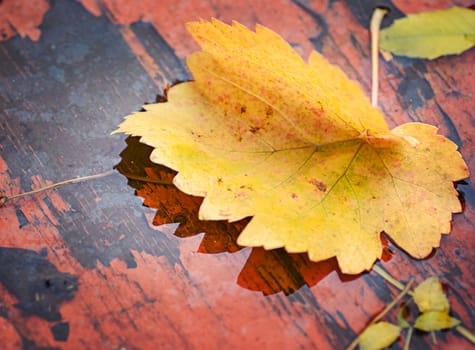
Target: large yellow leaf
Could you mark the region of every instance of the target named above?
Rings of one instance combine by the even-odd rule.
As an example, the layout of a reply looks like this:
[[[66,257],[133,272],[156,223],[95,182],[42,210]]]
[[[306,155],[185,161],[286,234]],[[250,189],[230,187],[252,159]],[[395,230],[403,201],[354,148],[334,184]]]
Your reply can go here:
[[[400,55],[412,57],[417,57],[433,59],[443,55],[458,54],[470,48],[475,45],[475,11],[466,8],[458,7],[454,7],[449,9],[432,11],[409,15],[404,18],[396,20],[391,26],[381,31],[380,45],[382,49]]]
[[[254,217],[241,234],[237,243],[246,246],[263,246],[268,249],[284,247],[290,252],[308,252],[311,260],[317,261],[337,256],[342,272],[357,273],[370,268],[381,253],[380,233],[384,230],[413,257],[426,257],[439,244],[440,234],[450,232],[451,213],[460,211],[461,207],[452,182],[468,176],[467,167],[452,142],[436,133],[436,128],[425,124],[411,123],[389,130],[380,111],[372,107],[357,83],[350,81],[340,69],[331,65],[318,53],[312,53],[308,63],[304,62],[281,37],[264,27],[257,26],[255,34],[236,22],[230,26],[215,20],[190,23],[188,28],[203,50],[188,57],[188,65],[196,81],[179,84],[168,91],[168,102],[143,106],[146,111],[130,115],[120,126],[118,131],[141,136],[141,141],[155,147],[150,159],[178,171],[173,183],[185,193],[205,197],[199,213],[201,219],[234,221],[249,216]]]

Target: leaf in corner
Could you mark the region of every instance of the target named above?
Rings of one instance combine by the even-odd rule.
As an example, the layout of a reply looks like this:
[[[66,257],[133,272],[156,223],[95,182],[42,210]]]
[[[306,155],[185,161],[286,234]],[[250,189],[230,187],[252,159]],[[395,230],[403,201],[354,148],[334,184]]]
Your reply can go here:
[[[383,321],[371,325],[364,330],[359,337],[359,350],[376,350],[383,349],[389,346],[399,337],[401,329],[397,326],[388,322]]]
[[[468,170],[454,143],[437,133],[437,128],[421,123],[407,123],[390,131],[380,110],[373,108],[357,83],[348,79],[342,71],[316,52],[312,53],[307,63],[277,34],[259,24],[254,33],[236,22],[229,26],[217,20],[188,23],[188,29],[203,50],[188,57],[187,62],[195,81],[178,84],[168,91],[168,102],[143,106],[145,111],[128,116],[117,131],[140,136],[141,141],[155,148],[150,160],[178,171],[173,181],[179,189],[189,194],[205,197],[199,211],[199,219],[236,221],[246,217],[253,217],[239,237],[238,244],[245,246],[262,246],[267,249],[283,247],[290,253],[307,252],[311,260],[320,261],[335,256],[343,272],[355,274],[369,268],[382,254],[380,234],[383,230],[413,257],[423,258],[439,245],[440,233],[449,233],[452,212],[458,212],[462,209],[452,182],[468,177]]]
[[[409,15],[401,19],[396,20],[391,26],[382,30],[380,35],[380,46],[382,50],[389,51],[397,55],[433,59],[444,55],[457,54],[461,53],[475,45],[475,11],[460,7],[453,7],[453,8]]]
[[[455,327],[461,323],[459,320],[454,318],[449,315],[449,302],[437,277],[430,277],[417,286],[414,290],[413,294],[413,298],[421,313],[417,318],[414,325],[415,328],[424,331],[435,331]]]
[[[450,307],[447,297],[443,291],[442,286],[437,277],[430,277],[424,281],[415,288],[413,293],[413,297],[414,301],[422,313],[430,311],[439,311],[448,312]]]

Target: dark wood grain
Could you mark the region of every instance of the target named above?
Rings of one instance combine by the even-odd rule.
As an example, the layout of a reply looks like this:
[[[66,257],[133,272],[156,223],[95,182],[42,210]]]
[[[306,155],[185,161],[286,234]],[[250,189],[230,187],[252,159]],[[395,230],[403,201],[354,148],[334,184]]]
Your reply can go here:
[[[184,63],[185,56],[197,48],[183,26],[186,21],[213,16],[228,22],[234,19],[250,27],[260,22],[282,34],[304,57],[316,48],[369,91],[370,71],[368,24],[374,1],[171,1],[149,2],[87,0],[31,2],[16,30],[10,23],[0,45],[0,195],[14,194],[57,181],[117,168],[110,177],[73,185],[15,201],[0,209],[0,331],[3,349],[63,349],[234,348],[343,349],[398,292],[373,272],[354,277],[340,274],[334,260],[314,264],[304,255],[291,255],[282,250],[242,249],[235,240],[245,223],[199,222],[196,215],[201,199],[184,195],[172,187],[126,179],[129,174],[169,180],[173,173],[147,161],[150,149],[131,138],[110,134],[127,114],[141,109],[142,104],[155,102],[168,85],[191,78]],[[409,121],[422,121],[438,126],[442,133],[457,143],[472,172],[475,167],[474,49],[463,54],[430,61],[401,58],[382,63],[380,105],[392,126]],[[419,281],[436,274],[446,286],[453,313],[468,329],[475,330],[474,298],[475,200],[473,176],[457,186],[465,205],[463,214],[454,215],[452,234],[442,237],[441,246],[427,259],[416,261],[389,242],[385,261],[377,263],[403,282],[414,276]],[[413,349],[468,349],[471,345],[455,331],[437,332],[438,345],[433,344],[429,335],[414,334]],[[469,6],[469,1],[412,2],[397,0],[377,3],[393,9],[383,25],[409,12],[460,5]],[[0,22],[13,0],[0,0]],[[26,38],[14,34],[30,27]],[[391,348],[402,349],[402,339]]]

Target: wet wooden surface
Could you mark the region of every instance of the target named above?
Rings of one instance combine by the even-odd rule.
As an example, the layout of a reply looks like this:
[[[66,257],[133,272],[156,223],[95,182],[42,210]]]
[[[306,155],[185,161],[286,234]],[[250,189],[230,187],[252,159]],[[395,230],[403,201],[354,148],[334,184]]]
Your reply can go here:
[[[183,58],[197,48],[184,29],[185,21],[214,17],[229,22],[232,18],[252,28],[258,21],[280,33],[304,56],[316,48],[369,91],[370,68],[368,24],[374,1],[125,1],[92,0],[74,1],[32,1],[4,0],[0,2],[0,116],[0,195],[10,195],[57,181],[117,168],[113,176],[75,185],[13,201],[0,209],[0,336],[2,349],[64,349],[231,348],[343,349],[398,292],[374,273],[357,276],[340,275],[333,259],[319,264],[309,262],[305,255],[290,255],[281,250],[241,249],[234,241],[245,223],[199,222],[196,218],[200,199],[187,196],[170,187],[126,179],[125,174],[169,179],[174,174],[147,161],[150,150],[132,138],[110,134],[126,114],[139,110],[142,104],[154,102],[168,84],[190,78]],[[473,174],[475,167],[474,49],[464,54],[430,61],[400,58],[381,65],[381,106],[392,126],[412,120],[421,121],[439,126],[442,133],[457,143]],[[398,279],[406,282],[412,275],[419,281],[436,274],[446,286],[453,314],[470,329],[475,329],[474,299],[475,197],[472,177],[457,186],[465,203],[464,213],[454,216],[452,234],[442,237],[441,246],[427,260],[415,261],[389,242],[386,261],[377,263]],[[408,12],[472,4],[468,1],[417,2],[396,0],[378,2],[392,9],[384,25]],[[413,349],[470,349],[469,343],[454,331],[437,332],[438,345],[433,344],[429,335],[415,334]],[[402,339],[391,348],[402,349]]]

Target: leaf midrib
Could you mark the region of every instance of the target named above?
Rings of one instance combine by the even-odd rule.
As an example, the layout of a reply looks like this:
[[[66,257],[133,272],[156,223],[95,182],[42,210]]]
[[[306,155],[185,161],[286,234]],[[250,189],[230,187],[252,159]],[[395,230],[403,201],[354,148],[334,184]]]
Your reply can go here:
[[[262,97],[258,95],[253,93],[244,87],[222,76],[211,70],[202,67],[203,70],[221,80],[235,87],[251,96],[252,96],[259,100],[266,105],[270,107],[282,116],[301,136],[305,140],[312,144],[315,144],[309,136],[300,128],[293,122],[291,117],[288,116],[275,106],[271,103]],[[346,125],[357,132],[359,134],[361,131],[356,128],[341,117],[337,115],[338,119],[342,121]],[[334,141],[337,142],[343,142],[353,139],[351,138]],[[328,143],[320,144],[317,146],[323,146]],[[331,142],[327,144],[335,143]]]

